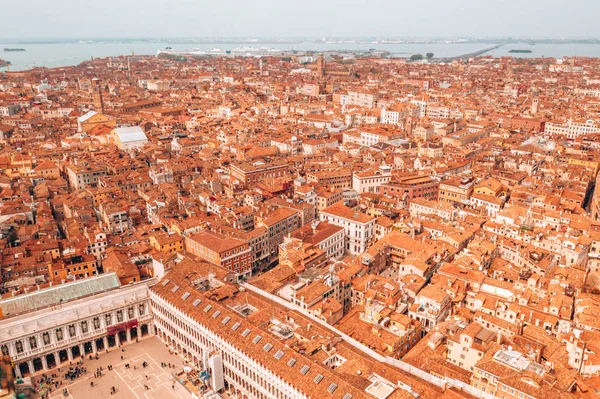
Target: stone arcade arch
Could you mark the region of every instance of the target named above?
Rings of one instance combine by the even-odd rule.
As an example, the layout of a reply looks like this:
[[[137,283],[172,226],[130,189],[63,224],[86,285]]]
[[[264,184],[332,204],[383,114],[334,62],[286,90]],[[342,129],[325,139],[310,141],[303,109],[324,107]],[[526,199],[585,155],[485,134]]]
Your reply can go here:
[[[77,345],[70,348],[73,358],[80,357],[82,355],[80,349]]]
[[[51,353],[46,355],[46,360],[47,364],[50,369],[54,368],[57,366],[58,366],[57,360],[54,354],[55,353]]]
[[[19,369],[21,376],[25,377],[30,375],[30,372],[29,367],[27,362],[24,362],[19,365]]]
[[[59,359],[58,364],[68,361],[69,359],[68,353],[66,349],[64,349],[59,351]]]
[[[96,338],[96,343],[97,351],[104,351],[106,349],[104,343],[105,342],[103,338],[98,338],[97,340]]]
[[[34,358],[32,364],[33,362],[33,372],[37,372],[43,370],[43,363],[41,358]]]
[[[122,344],[126,342],[127,342],[127,335],[125,331],[120,331],[116,334],[118,334],[119,342]]]

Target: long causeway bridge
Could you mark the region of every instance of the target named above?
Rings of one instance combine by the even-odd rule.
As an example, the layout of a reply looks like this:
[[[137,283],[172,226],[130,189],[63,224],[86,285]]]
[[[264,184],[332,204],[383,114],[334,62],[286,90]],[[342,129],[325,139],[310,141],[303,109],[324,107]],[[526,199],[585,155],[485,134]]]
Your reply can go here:
[[[496,49],[505,45],[505,43],[502,43],[497,45],[487,48],[474,52],[460,55],[459,56],[443,58],[441,61],[444,62],[450,62],[455,60],[473,58],[492,51]]]

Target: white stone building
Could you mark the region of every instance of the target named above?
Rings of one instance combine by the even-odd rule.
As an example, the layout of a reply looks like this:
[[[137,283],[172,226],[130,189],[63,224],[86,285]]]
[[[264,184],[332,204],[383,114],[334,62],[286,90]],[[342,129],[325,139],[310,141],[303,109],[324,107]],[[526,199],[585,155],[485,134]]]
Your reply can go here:
[[[374,227],[376,219],[347,207],[342,203],[337,203],[322,210],[319,217],[322,221],[326,220],[333,224],[343,227],[345,231],[345,236],[346,250],[350,253],[355,255],[364,252],[374,240]]]
[[[366,92],[348,91],[347,104],[359,105],[364,107],[371,108],[375,106],[377,99],[377,95],[373,93]]]
[[[362,171],[353,171],[353,184],[352,188],[359,193],[379,193],[381,185],[390,182],[392,175],[390,166],[383,165],[378,168],[373,168]]]
[[[9,355],[14,363],[15,372],[18,377],[60,366],[83,356],[93,354],[149,334],[153,334],[153,324],[151,315],[147,282],[129,285],[121,287],[116,273],[109,273],[28,293],[0,301],[0,308],[4,317],[0,322],[0,350],[3,355]]]
[[[582,135],[591,134],[600,132],[600,129],[595,120],[584,120],[578,121],[570,120],[564,123],[558,122],[546,122],[544,129],[544,133],[552,135],[561,135],[565,136],[569,139],[575,139]]]
[[[119,128],[113,129],[113,135],[115,143],[120,150],[127,151],[138,149],[141,149],[148,141],[148,139],[141,127],[137,126],[129,127]]]

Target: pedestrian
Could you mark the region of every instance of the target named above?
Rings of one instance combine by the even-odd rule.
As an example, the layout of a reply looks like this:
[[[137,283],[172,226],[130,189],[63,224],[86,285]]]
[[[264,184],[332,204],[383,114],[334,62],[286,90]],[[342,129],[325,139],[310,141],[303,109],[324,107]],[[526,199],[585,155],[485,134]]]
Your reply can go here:
[[[175,385],[172,385],[172,389],[174,390],[175,389]]]

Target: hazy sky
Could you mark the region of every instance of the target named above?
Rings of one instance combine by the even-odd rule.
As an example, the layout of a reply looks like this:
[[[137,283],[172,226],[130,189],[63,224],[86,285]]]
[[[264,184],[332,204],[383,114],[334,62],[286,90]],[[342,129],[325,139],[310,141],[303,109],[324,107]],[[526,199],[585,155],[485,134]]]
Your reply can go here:
[[[380,36],[398,37],[419,36],[471,36],[600,37],[600,0],[332,0],[86,0],[24,0],[14,1],[2,0],[8,2],[0,8],[0,38],[159,37],[268,36]]]

